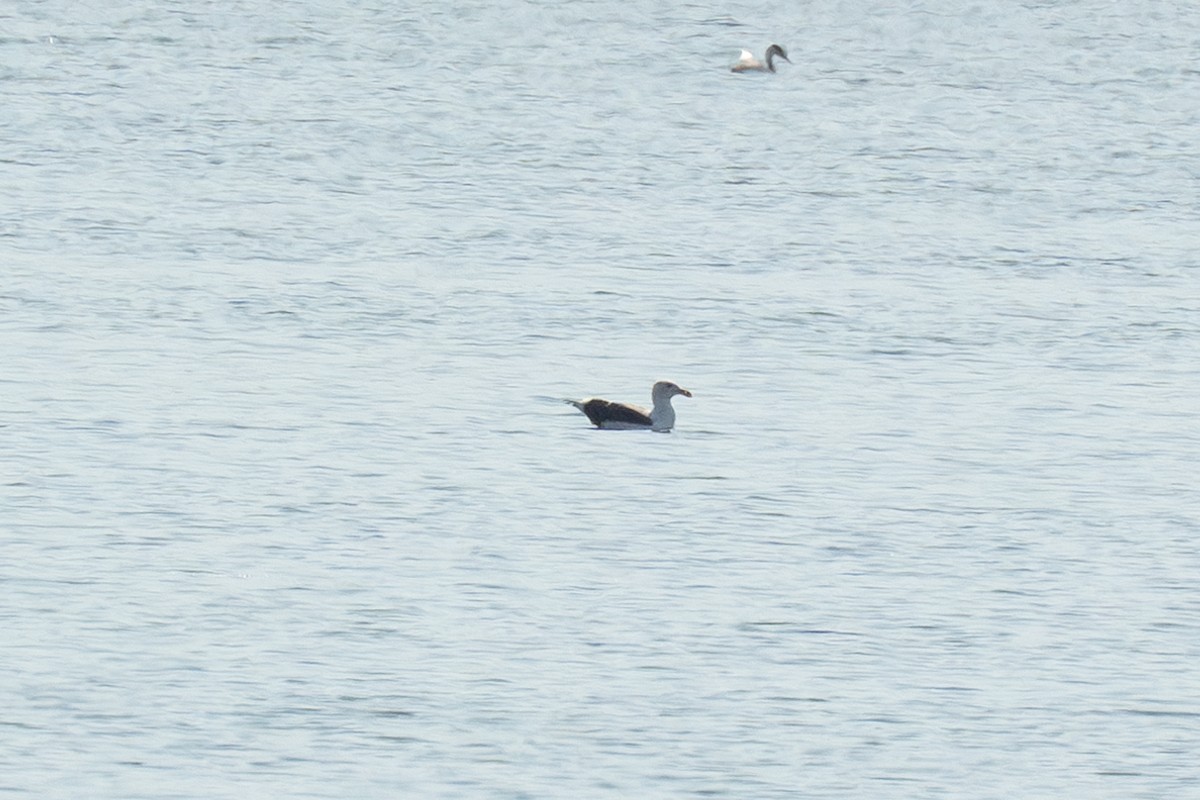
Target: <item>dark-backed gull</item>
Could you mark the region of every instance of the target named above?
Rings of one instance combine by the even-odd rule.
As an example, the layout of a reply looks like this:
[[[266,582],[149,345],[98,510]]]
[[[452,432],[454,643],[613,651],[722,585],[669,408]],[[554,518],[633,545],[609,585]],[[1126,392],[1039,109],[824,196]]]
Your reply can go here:
[[[675,423],[675,413],[670,400],[676,394],[691,398],[693,393],[669,381],[658,381],[652,387],[653,408],[648,411],[642,407],[595,398],[566,401],[584,413],[593,424],[602,429],[645,429],[657,431],[669,431]]]

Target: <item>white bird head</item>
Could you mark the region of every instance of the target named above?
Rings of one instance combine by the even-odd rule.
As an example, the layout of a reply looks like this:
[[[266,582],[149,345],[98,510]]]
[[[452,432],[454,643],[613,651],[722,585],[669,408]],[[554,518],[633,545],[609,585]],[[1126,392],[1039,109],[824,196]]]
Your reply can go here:
[[[681,387],[675,383],[670,381],[660,381],[655,383],[652,389],[652,396],[656,401],[660,399],[668,399],[676,395],[682,395],[686,397],[692,397],[692,393],[688,390]]]

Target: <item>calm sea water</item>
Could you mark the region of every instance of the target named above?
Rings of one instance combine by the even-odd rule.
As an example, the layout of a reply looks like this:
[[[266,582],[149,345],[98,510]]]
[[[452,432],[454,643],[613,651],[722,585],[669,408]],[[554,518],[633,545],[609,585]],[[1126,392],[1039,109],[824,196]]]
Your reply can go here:
[[[1189,798],[1200,781],[1200,499],[1196,484],[1200,413],[1200,139],[1200,13],[1187,4],[883,2],[707,5],[633,2],[391,4],[290,2],[76,4],[19,0],[0,12],[0,297],[2,482],[0,796],[19,798],[472,797]],[[642,403],[660,377],[690,387],[673,434],[596,432],[560,398],[598,394]],[[737,52],[780,42],[792,56],[776,75],[730,75]]]

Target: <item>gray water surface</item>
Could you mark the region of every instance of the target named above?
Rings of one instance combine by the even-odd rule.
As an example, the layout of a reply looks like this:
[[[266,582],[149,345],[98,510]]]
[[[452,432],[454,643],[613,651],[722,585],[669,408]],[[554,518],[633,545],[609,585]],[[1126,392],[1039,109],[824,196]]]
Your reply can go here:
[[[286,2],[74,4],[18,1],[0,15],[0,255],[0,439],[7,454],[0,498],[0,612],[6,667],[0,671],[0,796],[19,798],[651,798],[1192,798],[1200,784],[1200,497],[1195,487],[1200,399],[1199,13],[1186,4],[737,3],[721,7],[635,2],[389,4]],[[562,398],[596,395],[643,403],[660,377],[689,387],[672,434],[594,431]],[[777,40],[793,59],[772,76],[728,73],[740,47],[760,52]]]

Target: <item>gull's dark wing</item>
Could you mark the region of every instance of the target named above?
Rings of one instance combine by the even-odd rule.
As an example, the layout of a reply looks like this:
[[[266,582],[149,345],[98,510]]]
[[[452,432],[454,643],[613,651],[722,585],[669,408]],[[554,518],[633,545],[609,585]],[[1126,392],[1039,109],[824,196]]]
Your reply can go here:
[[[650,426],[652,422],[648,414],[642,410],[632,406],[600,399],[592,399],[583,404],[582,409],[592,423],[599,426],[606,422],[616,422],[629,424]]]

